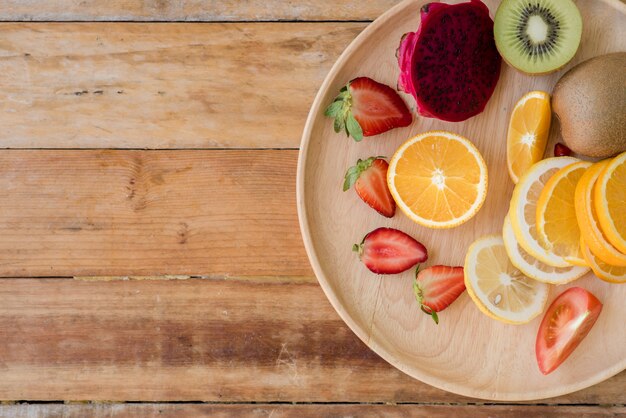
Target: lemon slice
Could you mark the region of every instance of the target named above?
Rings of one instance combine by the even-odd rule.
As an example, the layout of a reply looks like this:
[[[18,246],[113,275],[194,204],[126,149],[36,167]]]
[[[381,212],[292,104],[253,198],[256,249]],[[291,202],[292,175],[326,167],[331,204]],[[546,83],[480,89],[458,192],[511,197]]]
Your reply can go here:
[[[520,176],[526,172],[530,167],[541,159],[545,151],[551,122],[551,116],[550,97],[548,93],[541,91],[533,91],[523,96],[516,104],[511,115],[507,137],[507,166],[512,182],[517,183]]]
[[[548,265],[536,259],[526,252],[518,243],[515,237],[510,219],[507,215],[504,220],[503,231],[503,238],[506,251],[512,264],[528,277],[549,284],[564,284],[575,280],[581,277],[591,270],[587,267],[573,266],[560,268]]]
[[[604,168],[597,181],[594,189],[595,197],[594,202],[600,225],[602,230],[605,234],[611,244],[621,252],[626,254],[626,151],[616,157]]]
[[[586,263],[580,251],[580,230],[577,219],[574,201],[576,187],[581,177],[592,164],[588,162],[581,161],[569,165],[557,171],[548,181],[541,192],[537,204],[537,234],[540,245],[551,253],[561,257],[569,263],[580,266],[586,266]]]
[[[535,258],[546,264],[556,267],[568,267],[572,265],[562,257],[548,251],[539,245],[536,226],[536,218],[537,204],[540,194],[550,177],[560,169],[579,160],[572,157],[557,157],[545,159],[533,165],[520,179],[513,192],[510,204],[509,214],[516,240],[524,250]]]
[[[595,255],[591,250],[589,246],[585,244],[584,238],[581,237],[581,241],[580,243],[582,254],[596,276],[605,281],[612,283],[626,283],[626,267],[607,264]]]
[[[487,167],[477,148],[467,139],[453,133],[442,131],[431,131],[413,137],[400,146],[390,161],[387,176],[387,180],[390,191],[398,206],[410,219],[421,225],[432,228],[450,228],[466,222],[476,214],[485,200],[487,188]]]
[[[549,293],[549,285],[527,277],[510,262],[501,236],[486,236],[475,241],[469,248],[466,256],[464,269],[465,285],[471,298],[480,310],[487,315],[502,322],[513,324],[521,324],[526,323],[542,313]]]

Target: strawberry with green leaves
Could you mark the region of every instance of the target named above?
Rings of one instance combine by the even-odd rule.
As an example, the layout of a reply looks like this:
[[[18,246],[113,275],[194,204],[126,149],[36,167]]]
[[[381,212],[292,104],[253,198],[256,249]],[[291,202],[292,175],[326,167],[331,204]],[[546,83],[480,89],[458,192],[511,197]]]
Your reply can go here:
[[[412,115],[401,97],[395,90],[388,86],[377,82],[367,77],[359,77],[351,81],[341,89],[340,93],[325,111],[325,115],[334,118],[334,129],[337,133],[343,130],[356,141],[361,141],[363,137],[376,135],[398,127],[406,127],[412,123]]]
[[[355,166],[350,167],[346,173],[343,187],[343,191],[347,191],[353,186],[358,196],[372,208],[385,217],[391,218],[395,215],[396,205],[387,185],[387,177],[388,163],[381,157],[371,157],[365,160],[359,159]]]
[[[464,272],[463,267],[453,267],[440,265],[436,265],[424,269],[420,271],[418,266],[416,273],[416,278],[413,287],[416,299],[420,305],[422,311],[432,317],[436,324],[440,323],[437,313],[445,309],[451,304],[465,291],[466,287],[464,281]]]

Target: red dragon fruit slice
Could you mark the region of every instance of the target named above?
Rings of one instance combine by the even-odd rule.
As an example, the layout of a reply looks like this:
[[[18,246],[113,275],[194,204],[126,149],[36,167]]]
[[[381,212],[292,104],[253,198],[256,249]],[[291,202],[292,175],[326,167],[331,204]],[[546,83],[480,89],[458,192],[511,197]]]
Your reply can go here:
[[[418,112],[423,116],[454,122],[465,120],[482,112],[493,92],[499,78],[501,63],[501,58],[496,48],[493,33],[493,21],[489,16],[489,9],[479,0],[470,0],[469,2],[452,5],[441,3],[428,3],[421,8],[421,22],[416,32],[405,34],[402,38],[397,54],[400,71],[398,89],[415,96]]]

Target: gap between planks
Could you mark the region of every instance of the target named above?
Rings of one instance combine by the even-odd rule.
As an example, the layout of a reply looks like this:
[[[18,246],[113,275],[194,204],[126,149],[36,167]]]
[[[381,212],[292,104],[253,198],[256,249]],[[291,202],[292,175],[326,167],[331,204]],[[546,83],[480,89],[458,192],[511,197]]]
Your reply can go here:
[[[165,275],[163,276],[87,276],[83,277],[77,276],[69,279],[84,281],[161,281],[184,280],[192,280],[196,279],[201,280],[226,281],[253,283],[272,283],[270,284],[285,283],[297,284],[300,283],[317,283],[317,279],[313,276],[244,276],[214,275],[197,276],[183,275]]]
[[[158,415],[165,418],[174,417],[179,418],[207,416],[216,417],[233,417],[248,416],[258,418],[286,418],[352,417],[377,418],[381,416],[395,418],[458,418],[468,416],[476,418],[484,418],[496,416],[500,418],[546,417],[571,418],[588,418],[625,417],[626,407],[557,406],[521,405],[493,405],[489,406],[469,405],[437,405],[421,404],[399,405],[347,404],[192,404],[185,403],[168,404],[125,404],[69,405],[47,404],[0,406],[0,414],[4,411],[12,414],[13,418],[36,418],[46,416],[61,416],[65,418],[81,418],[87,414],[95,418],[140,418]]]
[[[19,277],[0,277],[0,280],[4,279],[15,280],[41,279],[52,280],[68,280],[89,281],[93,282],[98,281],[156,281],[197,280],[232,281],[238,282],[259,283],[290,283],[294,284],[301,283],[317,283],[317,279],[313,276],[239,276],[217,275],[196,276],[184,275],[165,275],[161,276],[96,276],[52,277],[41,276]]]

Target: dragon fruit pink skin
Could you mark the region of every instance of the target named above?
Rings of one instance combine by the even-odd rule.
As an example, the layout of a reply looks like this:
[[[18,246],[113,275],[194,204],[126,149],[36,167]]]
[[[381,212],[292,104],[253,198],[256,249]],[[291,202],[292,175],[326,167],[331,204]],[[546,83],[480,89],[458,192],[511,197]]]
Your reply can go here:
[[[452,5],[441,3],[429,3],[421,8],[421,22],[416,32],[407,33],[402,38],[397,53],[400,70],[398,89],[414,96],[416,100],[418,113],[424,116],[454,122],[465,120],[482,112],[493,92],[499,78],[501,62],[493,37],[493,21],[489,16],[489,9],[479,0],[470,0],[469,2]]]

